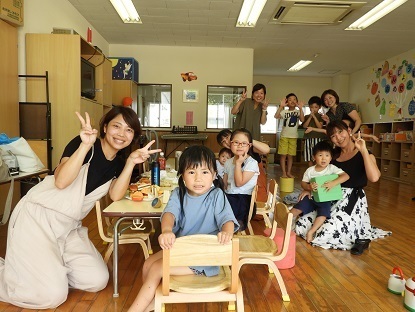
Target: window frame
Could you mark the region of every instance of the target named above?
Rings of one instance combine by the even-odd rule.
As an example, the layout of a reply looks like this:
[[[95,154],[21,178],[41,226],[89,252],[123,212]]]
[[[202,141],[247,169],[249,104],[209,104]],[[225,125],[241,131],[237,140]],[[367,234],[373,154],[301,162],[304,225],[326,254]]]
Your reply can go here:
[[[138,83],[137,86],[137,113],[140,123],[143,128],[158,129],[171,129],[172,127],[173,102],[173,85],[168,83]],[[170,87],[170,101],[169,126],[161,126],[160,124],[161,106],[163,103],[155,103],[159,105],[158,126],[154,126],[146,125],[144,123],[144,119],[147,117],[144,112],[144,105],[142,104],[143,98],[142,94],[140,94],[140,87],[141,87],[145,86],[152,86],[156,87],[161,86]],[[161,99],[161,95],[160,93],[160,97]]]
[[[207,85],[207,89],[206,106],[206,130],[210,130],[210,131],[214,130],[231,129],[233,128],[233,126],[235,119],[235,115],[232,115],[231,112],[233,105],[238,101],[236,100],[235,102],[235,98],[239,98],[242,94],[239,89],[243,90],[242,91],[242,92],[246,90],[247,86],[224,85],[218,85],[214,84],[216,85]],[[230,124],[229,127],[220,127],[218,126],[218,122],[216,122],[216,127],[213,128],[209,126],[209,88],[231,88],[238,89],[237,92],[239,93],[232,94],[234,98],[233,97],[233,101],[232,106],[229,107]],[[222,96],[225,95],[223,92]],[[215,119],[218,120],[218,118]]]

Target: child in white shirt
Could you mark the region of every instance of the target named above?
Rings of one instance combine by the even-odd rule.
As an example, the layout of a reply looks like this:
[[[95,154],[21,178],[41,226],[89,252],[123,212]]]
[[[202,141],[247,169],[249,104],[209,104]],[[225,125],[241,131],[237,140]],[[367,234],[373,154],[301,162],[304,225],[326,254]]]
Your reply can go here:
[[[319,229],[326,219],[330,218],[331,202],[316,202],[311,197],[311,192],[317,190],[318,184],[315,182],[310,183],[311,178],[333,174],[338,174],[338,178],[334,180],[325,182],[324,185],[325,190],[328,191],[335,186],[345,182],[349,179],[349,175],[339,168],[331,164],[333,149],[328,141],[321,141],[316,144],[313,149],[313,155],[316,165],[309,167],[305,172],[301,184],[303,191],[299,197],[299,201],[291,210],[295,219],[300,213],[304,215],[314,210],[317,210],[317,217],[315,220],[313,225],[306,235],[306,240],[309,244],[313,240],[315,232]]]
[[[224,168],[225,162],[229,159],[233,157],[233,155],[232,151],[228,148],[224,147],[219,152],[218,159],[216,160],[217,170],[218,176],[219,176],[223,179],[224,172]]]

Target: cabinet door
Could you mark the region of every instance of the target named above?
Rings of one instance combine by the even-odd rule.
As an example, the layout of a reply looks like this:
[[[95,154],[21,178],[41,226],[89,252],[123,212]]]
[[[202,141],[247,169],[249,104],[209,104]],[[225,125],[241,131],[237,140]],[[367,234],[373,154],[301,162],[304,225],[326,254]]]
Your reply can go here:
[[[100,120],[103,115],[103,106],[96,102],[91,100],[82,98],[81,101],[81,113],[84,117],[86,111],[89,115],[91,120],[91,126],[95,129],[99,130],[99,124]]]

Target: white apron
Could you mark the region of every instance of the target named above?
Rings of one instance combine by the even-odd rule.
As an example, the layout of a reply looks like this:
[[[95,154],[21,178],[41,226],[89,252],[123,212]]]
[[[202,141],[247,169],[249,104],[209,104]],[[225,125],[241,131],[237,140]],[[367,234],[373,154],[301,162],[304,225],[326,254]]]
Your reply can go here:
[[[90,211],[94,207],[94,203],[107,193],[111,184],[111,180],[85,196],[86,182],[89,162],[81,167],[79,174],[72,184],[64,189],[56,189],[54,176],[48,176],[40,183],[31,189],[20,201],[15,208],[9,222],[7,248],[5,259],[0,258],[0,300],[23,308],[42,309],[57,307],[66,300],[69,286],[91,292],[98,291],[106,287],[109,276],[107,267],[103,261],[102,257],[88,238],[88,229],[82,226],[81,221]]]

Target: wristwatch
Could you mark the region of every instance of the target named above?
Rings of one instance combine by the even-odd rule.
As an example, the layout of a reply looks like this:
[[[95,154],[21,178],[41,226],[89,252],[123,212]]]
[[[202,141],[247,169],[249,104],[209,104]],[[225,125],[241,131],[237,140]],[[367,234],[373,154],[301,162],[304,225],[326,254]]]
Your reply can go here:
[[[267,110],[261,110],[266,113],[267,116],[268,114]]]

